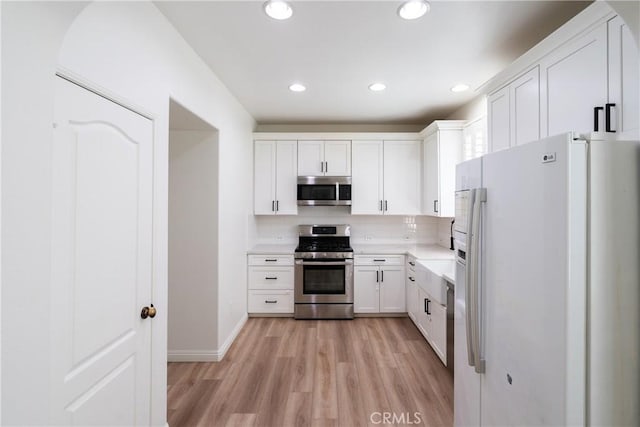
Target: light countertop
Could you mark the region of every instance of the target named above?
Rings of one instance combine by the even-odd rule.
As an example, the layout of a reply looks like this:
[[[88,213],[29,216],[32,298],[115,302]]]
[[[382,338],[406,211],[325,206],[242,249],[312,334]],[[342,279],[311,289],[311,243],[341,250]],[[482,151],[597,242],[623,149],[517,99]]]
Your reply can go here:
[[[408,254],[420,259],[454,259],[454,252],[448,249],[438,245],[414,244],[372,244],[352,243],[352,246],[356,255],[372,254],[387,254],[392,255],[396,254],[401,255]]]
[[[266,255],[283,254],[287,255],[289,254],[293,254],[297,245],[296,243],[292,243],[288,244],[285,243],[281,244],[259,244],[250,249],[248,252],[249,255]]]

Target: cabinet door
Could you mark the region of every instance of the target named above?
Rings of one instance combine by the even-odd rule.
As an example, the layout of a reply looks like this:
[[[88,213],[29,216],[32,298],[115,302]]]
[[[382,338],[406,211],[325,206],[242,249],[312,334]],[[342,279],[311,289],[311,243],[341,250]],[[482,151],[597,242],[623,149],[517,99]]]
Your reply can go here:
[[[384,141],[384,184],[383,188],[384,200],[384,213],[395,215],[415,215],[420,214],[420,198],[421,178],[420,173],[421,169],[420,160],[420,141]]]
[[[418,308],[417,317],[418,321],[417,325],[419,329],[425,338],[429,341],[431,340],[430,326],[429,315],[432,304],[429,297],[427,293],[423,291],[419,286],[418,288]]]
[[[297,174],[300,176],[324,176],[324,141],[318,140],[306,140],[304,141],[298,141],[298,169]]]
[[[560,48],[542,60],[540,70],[541,87],[547,88],[541,92],[541,137],[551,136],[570,131],[576,131],[580,133],[587,133],[594,130],[594,106],[604,106],[607,101],[608,86],[607,67],[607,27],[604,23],[592,31]],[[600,113],[599,130],[604,132],[604,114]]]
[[[430,305],[430,331],[431,339],[430,344],[444,364],[446,365],[446,306],[439,304],[436,302],[432,301]]]
[[[519,145],[540,139],[540,126],[539,113],[540,101],[539,66],[531,70],[510,84],[511,130],[511,145]]]
[[[405,272],[404,267],[384,267],[380,269],[381,280],[380,285],[380,312],[387,312],[398,313],[406,311],[405,288]]]
[[[276,162],[276,141],[255,141],[254,148],[254,214],[259,215],[270,215],[275,214],[275,204],[276,178],[275,174]]]
[[[325,176],[351,176],[351,141],[347,140],[339,140],[335,141],[325,141],[324,148],[325,172]]]
[[[461,130],[457,129],[455,130],[444,130],[438,131],[438,186],[437,190],[438,194],[437,212],[436,215],[442,217],[455,217],[455,183],[456,165],[461,161],[462,155],[463,134]]]
[[[351,214],[382,214],[383,188],[383,141],[353,141],[352,146],[353,155],[352,162],[352,201]]]
[[[276,147],[276,214],[289,214],[293,215],[297,214],[297,141],[278,141]]]
[[[489,96],[487,101],[488,115],[488,144],[489,152],[495,152],[510,147],[510,97],[509,86],[507,86]]]
[[[439,207],[439,161],[438,138],[437,132],[428,137],[425,141],[424,145],[423,176],[424,195],[423,210],[426,215],[438,216]]]
[[[378,267],[370,267],[354,266],[354,313],[379,313],[379,276],[380,272]]]
[[[640,131],[640,88],[639,84],[640,69],[638,53],[633,37],[628,27],[620,17],[616,17],[608,22],[609,97],[608,102],[616,104],[612,112],[612,129],[630,139],[638,139]]]
[[[406,293],[406,307],[409,317],[413,320],[414,324],[418,325],[418,319],[417,317],[419,305],[419,300],[418,289],[415,280],[415,275],[413,275],[407,278]]]

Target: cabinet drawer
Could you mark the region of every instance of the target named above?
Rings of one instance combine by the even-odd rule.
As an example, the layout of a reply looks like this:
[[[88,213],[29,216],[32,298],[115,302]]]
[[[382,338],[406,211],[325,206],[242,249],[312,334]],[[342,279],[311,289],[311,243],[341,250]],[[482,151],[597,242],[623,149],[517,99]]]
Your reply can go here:
[[[275,289],[294,290],[294,267],[280,267],[258,266],[259,267],[251,266],[250,265],[248,273],[248,289]]]
[[[282,265],[290,266],[294,266],[294,259],[293,255],[280,254],[278,255],[248,255],[248,265],[261,266],[284,266]]]
[[[293,290],[248,290],[248,313],[293,313],[294,309]]]
[[[398,265],[402,266],[405,262],[405,255],[356,255],[354,261],[354,265],[377,265],[381,266],[388,265]]]

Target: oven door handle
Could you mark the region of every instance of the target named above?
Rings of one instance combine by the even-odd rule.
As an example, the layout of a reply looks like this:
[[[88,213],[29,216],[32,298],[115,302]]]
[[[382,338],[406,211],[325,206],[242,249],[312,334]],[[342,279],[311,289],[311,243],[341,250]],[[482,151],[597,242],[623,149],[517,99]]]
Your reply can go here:
[[[304,265],[302,266],[311,265],[317,265],[336,266],[340,266],[349,265],[353,264],[353,260],[349,259],[348,260],[340,261],[314,261],[300,260],[296,260],[295,263],[297,265]]]

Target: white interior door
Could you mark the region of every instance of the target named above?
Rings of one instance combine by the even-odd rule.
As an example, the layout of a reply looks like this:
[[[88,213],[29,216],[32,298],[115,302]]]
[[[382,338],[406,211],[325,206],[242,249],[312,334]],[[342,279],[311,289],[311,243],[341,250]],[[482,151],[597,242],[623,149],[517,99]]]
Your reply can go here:
[[[141,307],[151,304],[152,220],[152,156],[153,126],[150,120],[59,77],[56,83],[55,121],[52,154],[52,298],[51,321],[51,421],[56,424],[73,425],[148,425],[150,420],[151,360],[151,318],[141,319]]]

